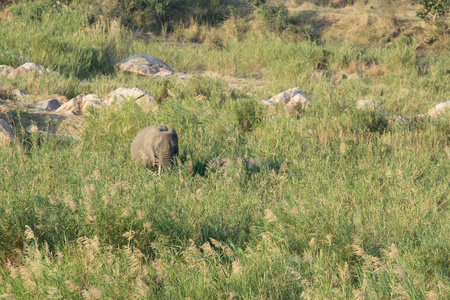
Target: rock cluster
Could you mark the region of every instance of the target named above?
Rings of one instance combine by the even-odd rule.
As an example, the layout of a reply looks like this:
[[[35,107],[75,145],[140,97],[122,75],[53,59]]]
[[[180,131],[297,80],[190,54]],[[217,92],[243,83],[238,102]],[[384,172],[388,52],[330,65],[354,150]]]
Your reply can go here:
[[[138,88],[132,88],[130,89],[121,87],[113,91],[103,98],[96,94],[79,95],[67,101],[66,97],[58,95],[50,95],[51,98],[34,105],[34,108],[45,111],[53,111],[56,113],[62,113],[68,115],[79,115],[86,111],[90,107],[97,109],[102,109],[106,107],[116,106],[120,106],[127,101],[131,101],[140,106],[145,112],[152,112],[157,110],[158,106],[154,97],[148,93]]]
[[[311,103],[311,99],[302,92],[297,88],[292,88],[290,89],[278,94],[267,100],[262,100],[263,103],[268,105],[275,104],[282,104],[294,108],[300,108],[304,110],[308,108]]]
[[[45,75],[51,72],[52,71],[42,66],[35,64],[31,62],[26,62],[23,64],[15,69],[9,66],[5,65],[0,65],[0,77],[4,76],[8,76],[12,77],[27,73],[36,73],[40,75]]]
[[[437,105],[429,110],[426,114],[408,115],[390,115],[384,110],[382,106],[377,106],[373,100],[358,100],[356,103],[356,107],[361,110],[373,111],[378,108],[378,112],[382,115],[397,123],[402,122],[408,119],[414,118],[419,119],[424,119],[428,117],[432,119],[440,115],[446,114],[446,113],[450,112],[450,101],[445,102],[437,104]]]

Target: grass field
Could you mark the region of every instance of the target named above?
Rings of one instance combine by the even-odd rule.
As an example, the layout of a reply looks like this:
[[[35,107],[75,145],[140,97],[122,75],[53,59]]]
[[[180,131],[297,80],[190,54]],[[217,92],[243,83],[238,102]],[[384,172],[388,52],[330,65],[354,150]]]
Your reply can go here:
[[[44,76],[0,77],[0,98],[9,98],[6,89],[19,88],[36,97],[56,93],[72,97],[86,92],[103,96],[119,87],[137,87],[157,97],[161,109],[149,115],[134,105],[85,113],[83,130],[71,140],[54,137],[40,138],[23,134],[19,118],[28,112],[19,110],[15,143],[0,147],[0,294],[12,294],[18,299],[254,299],[447,299],[450,295],[450,221],[449,202],[450,118],[411,118],[401,123],[373,112],[357,110],[355,104],[358,99],[372,99],[392,116],[423,114],[440,102],[450,101],[450,52],[447,46],[431,47],[407,31],[386,41],[367,44],[367,39],[323,43],[305,34],[274,33],[242,28],[243,20],[236,17],[216,27],[204,25],[204,38],[200,44],[172,39],[194,29],[192,24],[161,36],[133,31],[114,19],[100,18],[91,24],[86,8],[41,3],[13,6],[8,18],[0,21],[0,63],[18,67],[17,54],[57,72]],[[130,157],[130,143],[141,128],[155,124],[177,129],[180,153],[175,171],[158,176],[153,170],[135,164]],[[183,81],[172,78],[161,80],[113,71],[113,62],[141,52],[161,59],[181,73],[215,72],[223,77],[215,80],[199,76]],[[260,100],[296,86],[313,100],[309,110],[292,112],[284,107],[262,105]],[[263,159],[268,163],[259,169],[249,169],[242,162],[221,170],[207,169],[208,160],[217,156]],[[243,85],[231,89],[226,82],[227,75],[243,79]],[[358,78],[335,81],[336,73],[357,74]],[[254,85],[254,80],[264,81],[263,87]],[[168,89],[178,97],[169,96]]]

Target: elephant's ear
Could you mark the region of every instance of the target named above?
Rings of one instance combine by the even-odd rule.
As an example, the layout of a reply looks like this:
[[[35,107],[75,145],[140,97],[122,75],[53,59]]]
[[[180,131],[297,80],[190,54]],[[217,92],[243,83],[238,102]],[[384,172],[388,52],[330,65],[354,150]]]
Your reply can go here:
[[[175,129],[172,128],[169,132],[170,133],[176,135],[178,134],[176,132]]]

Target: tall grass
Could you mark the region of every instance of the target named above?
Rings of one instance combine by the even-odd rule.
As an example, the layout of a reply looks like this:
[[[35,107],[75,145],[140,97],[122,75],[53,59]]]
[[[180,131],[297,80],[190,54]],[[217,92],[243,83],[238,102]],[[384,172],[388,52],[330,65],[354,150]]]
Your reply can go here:
[[[399,123],[376,113],[356,110],[355,102],[360,99],[372,99],[393,115],[424,113],[436,104],[448,100],[450,81],[446,67],[450,62],[448,52],[432,52],[425,56],[416,51],[417,41],[403,37],[390,44],[364,48],[353,44],[317,44],[310,41],[293,41],[249,31],[242,38],[229,38],[222,48],[204,44],[185,44],[132,40],[121,26],[112,31],[110,19],[91,24],[82,18],[84,10],[67,11],[65,7],[40,11],[38,20],[30,14],[32,9],[19,6],[25,12],[2,24],[0,45],[10,52],[0,57],[5,62],[13,61],[16,55],[28,56],[35,62],[60,71],[43,77],[32,75],[2,78],[2,85],[24,89],[35,95],[58,92],[72,97],[83,92],[103,95],[119,87],[138,87],[155,96],[161,105],[158,111],[149,115],[130,103],[120,107],[88,112],[84,115],[85,128],[76,139],[42,138],[40,144],[30,144],[22,132],[12,145],[0,147],[0,294],[7,293],[23,299],[67,298],[74,299],[127,298],[151,299],[158,298],[358,298],[449,298],[450,229],[448,203],[450,133],[448,120],[412,119]],[[129,147],[135,135],[146,126],[155,124],[175,128],[179,137],[180,153],[176,170],[161,176],[131,160]],[[138,53],[153,54],[181,72],[213,71],[223,75],[239,76],[248,82],[239,89],[232,89],[223,81],[197,76],[183,82],[172,78],[162,81],[123,73],[112,73],[109,68],[115,60]],[[310,110],[294,115],[283,107],[265,107],[260,101],[296,85],[313,100]],[[218,170],[206,168],[210,158],[217,157],[262,158],[267,164],[253,171],[240,162]],[[331,80],[336,72],[357,73],[360,79],[336,81]],[[252,87],[251,75],[260,73],[265,83],[262,89]],[[85,46],[98,49],[96,56],[83,55]],[[75,20],[72,27],[62,19],[55,17],[62,15]],[[54,42],[54,54],[40,40]],[[71,34],[63,35],[60,28],[66,28]],[[26,39],[31,39],[33,47],[26,46]],[[310,77],[319,71],[323,76]]]

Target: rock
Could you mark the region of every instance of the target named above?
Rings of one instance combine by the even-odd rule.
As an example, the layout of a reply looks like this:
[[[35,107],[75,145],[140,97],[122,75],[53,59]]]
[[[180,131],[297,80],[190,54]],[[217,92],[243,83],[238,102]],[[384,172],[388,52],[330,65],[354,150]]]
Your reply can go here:
[[[158,106],[156,103],[156,101],[151,99],[147,97],[142,97],[137,100],[134,102],[142,108],[142,110],[148,113],[152,112],[156,112],[158,110]]]
[[[286,104],[290,101],[292,97],[300,92],[297,88],[293,88],[278,94],[269,99],[272,103],[279,104]]]
[[[11,71],[10,75],[16,76],[21,74],[33,72],[37,72],[40,75],[44,75],[48,73],[49,71],[45,68],[43,66],[37,65],[31,62],[28,62],[20,66],[12,72]]]
[[[95,94],[90,94],[88,95],[79,95],[73,98],[62,105],[55,111],[58,113],[64,113],[70,115],[80,115],[82,111],[84,111],[90,106],[101,109],[103,104],[101,104],[102,98]]]
[[[3,120],[9,124],[10,124],[15,120],[17,115],[15,111],[4,105],[0,105],[0,119]]]
[[[58,100],[54,99],[50,99],[38,103],[33,107],[41,110],[52,111],[56,110],[61,107],[61,105]]]
[[[37,126],[38,125],[33,124],[29,125],[25,130],[27,133],[34,133],[39,132],[39,130]]]
[[[307,109],[311,103],[311,100],[303,93],[299,91],[299,93],[295,94],[287,104],[288,107],[299,108],[300,108],[303,110]]]
[[[26,95],[28,94],[24,91],[19,89],[13,89],[12,92],[12,94],[16,96],[17,97],[21,97]]]
[[[427,115],[432,116],[436,116],[450,111],[450,101],[448,101],[446,102],[440,103],[438,104],[427,112]]]
[[[94,101],[101,102],[102,100],[102,99],[99,95],[95,94],[89,94],[84,96],[83,97],[82,101]]]
[[[262,100],[263,104],[268,105],[273,105],[274,103],[272,101],[268,100]]]
[[[154,97],[146,92],[137,88],[128,89],[121,87],[112,92],[104,99],[103,103],[108,105],[112,105],[114,103],[121,105],[124,101],[128,100],[133,101],[142,107],[147,111],[152,110],[156,107],[158,107],[157,103]]]
[[[9,144],[15,137],[11,127],[5,120],[1,119],[0,120],[0,143],[6,145],[4,144]]]
[[[356,107],[361,110],[367,110],[374,111],[376,107],[376,105],[374,101],[372,100],[358,100],[356,104]],[[383,107],[382,106],[378,106],[378,112],[386,116],[387,114]]]
[[[118,62],[114,65],[116,70],[121,70],[135,73],[147,76],[159,76],[166,77],[176,73],[171,67],[164,62],[152,56],[144,54],[138,54]]]
[[[82,106],[82,100],[83,96],[82,95],[76,96],[78,97],[73,98],[69,101],[60,106],[55,112],[60,113],[64,112],[64,113],[76,115],[81,114]]]
[[[77,116],[81,115],[82,112],[79,110],[74,108],[63,112],[64,114],[73,116]]]
[[[374,110],[375,106],[375,104],[373,100],[358,100],[356,104],[356,107],[359,109],[365,110],[366,109],[370,110]]]
[[[290,89],[274,96],[268,100],[263,100],[264,105],[265,104],[285,104],[290,107],[301,107],[305,110],[311,103],[311,99],[309,98],[297,88],[292,88]]]
[[[5,76],[7,76],[11,74],[15,69],[9,66],[5,65],[0,65],[0,77]]]
[[[83,102],[82,111],[86,111],[88,108],[89,107],[93,107],[98,109],[102,109],[103,107],[99,101],[89,100]]]
[[[0,299],[6,299],[15,300],[16,298],[16,297],[10,294],[5,293],[1,295],[0,294]]]

